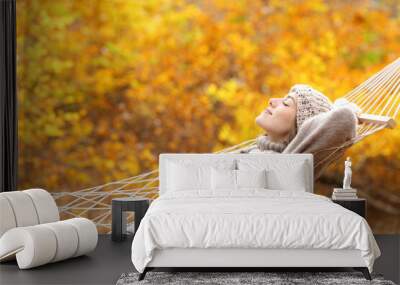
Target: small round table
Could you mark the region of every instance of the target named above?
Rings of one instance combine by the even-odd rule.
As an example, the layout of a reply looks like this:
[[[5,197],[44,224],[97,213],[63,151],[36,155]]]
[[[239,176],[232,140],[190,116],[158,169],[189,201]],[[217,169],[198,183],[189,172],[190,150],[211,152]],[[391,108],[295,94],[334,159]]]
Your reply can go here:
[[[112,199],[112,241],[121,241],[126,238],[126,223],[127,225],[126,216],[127,218],[126,211],[134,211],[135,222],[135,233],[137,229],[149,206],[150,200],[145,198],[118,198]]]

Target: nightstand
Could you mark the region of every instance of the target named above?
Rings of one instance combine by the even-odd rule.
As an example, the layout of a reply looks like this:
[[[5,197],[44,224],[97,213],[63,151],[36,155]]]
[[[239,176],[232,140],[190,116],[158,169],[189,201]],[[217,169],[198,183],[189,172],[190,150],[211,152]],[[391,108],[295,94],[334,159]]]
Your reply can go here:
[[[133,211],[135,214],[135,233],[137,229],[149,206],[149,199],[143,198],[116,198],[112,200],[112,241],[121,241],[126,238],[126,228],[127,220],[126,211]]]
[[[342,200],[331,200],[335,203],[338,204],[347,209],[356,213],[364,218],[366,218],[366,199],[360,198],[356,199]]]

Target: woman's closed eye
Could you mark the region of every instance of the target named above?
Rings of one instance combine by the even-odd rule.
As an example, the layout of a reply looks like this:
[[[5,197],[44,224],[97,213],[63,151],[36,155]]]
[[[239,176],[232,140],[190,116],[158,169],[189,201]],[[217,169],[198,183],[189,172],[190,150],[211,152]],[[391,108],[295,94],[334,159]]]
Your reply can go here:
[[[287,96],[287,98],[286,96],[282,102],[285,106],[289,107],[293,105],[291,104],[295,104],[294,100],[292,96]],[[290,102],[291,101],[293,102]]]
[[[282,103],[284,103],[282,104],[288,107],[289,105],[285,99]]]

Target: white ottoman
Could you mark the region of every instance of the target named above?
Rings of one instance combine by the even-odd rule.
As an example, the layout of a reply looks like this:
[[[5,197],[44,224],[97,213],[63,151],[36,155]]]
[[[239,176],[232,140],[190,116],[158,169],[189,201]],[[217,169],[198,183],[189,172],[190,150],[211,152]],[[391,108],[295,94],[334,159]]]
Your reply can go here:
[[[78,256],[83,255],[95,249],[98,239],[98,234],[95,224],[91,221],[85,218],[77,218],[60,221],[57,207],[52,197],[47,191],[40,189],[32,189],[30,190],[0,193],[0,261],[10,260],[16,258],[18,265],[20,269],[26,269]]]

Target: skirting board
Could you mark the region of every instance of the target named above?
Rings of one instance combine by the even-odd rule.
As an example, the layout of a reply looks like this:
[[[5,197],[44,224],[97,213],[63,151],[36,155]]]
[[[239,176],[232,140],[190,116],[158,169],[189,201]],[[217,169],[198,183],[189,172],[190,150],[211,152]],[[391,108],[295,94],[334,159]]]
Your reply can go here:
[[[366,265],[359,250],[340,250],[318,249],[235,249],[231,248],[217,249],[213,248],[207,249],[183,248],[169,248],[171,249],[155,250],[153,259],[146,267],[365,267]]]

